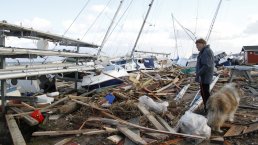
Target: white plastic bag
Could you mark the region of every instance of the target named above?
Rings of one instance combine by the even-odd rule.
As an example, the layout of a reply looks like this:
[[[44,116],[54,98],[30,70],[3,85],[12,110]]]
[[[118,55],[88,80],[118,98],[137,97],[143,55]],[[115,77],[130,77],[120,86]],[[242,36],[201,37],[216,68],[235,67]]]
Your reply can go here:
[[[59,92],[58,91],[54,92],[45,94],[49,97],[54,97],[59,95]]]
[[[156,102],[151,98],[145,95],[143,97],[142,95],[139,99],[139,101],[142,105],[143,104],[149,108],[151,110],[158,113],[165,113],[167,110],[168,104],[169,106],[168,102],[165,101],[165,102],[160,103]]]
[[[47,97],[47,95],[45,94],[37,96],[36,95],[37,99],[37,103],[44,103],[51,104],[54,100],[55,99],[51,97]]]
[[[180,122],[180,128],[183,133],[194,135],[204,136],[208,139],[210,138],[211,134],[211,129],[207,124],[207,120],[204,116],[193,113],[189,111],[186,111],[184,115],[181,117]]]

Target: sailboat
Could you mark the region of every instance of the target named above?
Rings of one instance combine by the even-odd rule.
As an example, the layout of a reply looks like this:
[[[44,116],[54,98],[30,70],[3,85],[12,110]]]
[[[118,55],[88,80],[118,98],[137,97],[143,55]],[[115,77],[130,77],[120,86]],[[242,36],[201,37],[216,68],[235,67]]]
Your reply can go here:
[[[158,67],[158,65],[159,64],[155,63],[156,58],[152,56],[144,56],[146,57],[139,56],[135,56],[136,49],[135,51],[135,49],[138,43],[138,41],[140,37],[145,24],[151,9],[153,4],[154,0],[152,0],[150,4],[141,27],[134,45],[133,48],[129,57],[123,57],[110,60],[109,63],[112,65],[118,65],[122,67],[128,72],[132,72],[140,70],[146,70],[153,69]]]
[[[91,90],[106,87],[115,85],[123,83],[120,78],[129,76],[127,72],[124,68],[119,65],[115,64],[109,64],[103,68],[99,74],[97,73],[93,73],[93,72],[89,75],[85,75],[83,76],[81,86],[89,90]],[[97,53],[97,57],[99,60],[101,50],[103,47],[105,43],[113,24],[116,17],[122,5],[124,0],[121,0],[119,6],[117,10],[105,35],[99,49]]]

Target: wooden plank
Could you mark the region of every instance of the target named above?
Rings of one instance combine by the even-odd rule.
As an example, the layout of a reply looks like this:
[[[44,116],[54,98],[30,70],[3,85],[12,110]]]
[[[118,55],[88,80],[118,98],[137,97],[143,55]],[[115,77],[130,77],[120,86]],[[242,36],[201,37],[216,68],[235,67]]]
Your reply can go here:
[[[146,73],[141,70],[140,71],[141,73],[147,76],[156,81],[159,79],[156,79],[156,78],[152,76],[147,73]]]
[[[129,129],[126,127],[118,126],[117,129],[121,132],[127,137],[135,143],[138,144],[146,144],[148,143],[144,140],[137,134],[133,132]]]
[[[142,132],[148,137],[156,140],[165,140],[169,137],[168,136],[163,134],[157,133],[156,133]]]
[[[93,104],[88,104],[81,101],[76,100],[74,99],[70,99],[73,101],[79,104],[89,107],[93,108],[100,111],[107,111],[107,110],[100,108]]]
[[[76,130],[60,131],[40,131],[34,132],[33,131],[32,136],[53,136],[68,135],[82,134],[87,135],[94,135],[106,133],[113,133],[118,131],[115,129],[104,130],[92,129],[84,129],[82,130]]]
[[[174,85],[175,85],[175,84],[179,79],[180,78],[176,78],[173,80],[174,81],[169,84],[163,87],[156,91],[158,93],[164,90],[165,90],[170,87]]]
[[[190,86],[190,84],[186,85],[185,85],[174,99],[175,101],[179,102],[183,97],[187,90]]]
[[[24,115],[19,116],[27,123],[31,126],[37,125],[39,122],[35,119],[29,115],[26,114]],[[17,113],[24,113],[21,109],[14,107],[10,107],[10,109]]]
[[[118,143],[119,145],[119,141],[120,143],[123,139],[124,138],[118,135],[113,135],[106,138],[111,141],[117,145]]]
[[[13,142],[14,145],[26,145],[26,143],[16,122],[13,116],[9,115],[4,116],[6,117],[6,121],[11,135]]]
[[[154,126],[156,129],[166,131],[166,130],[156,119],[142,104],[138,103],[137,106],[139,109],[148,119]]]
[[[163,119],[163,118],[158,115],[156,115],[157,120],[165,127],[167,131],[174,132],[176,131]]]
[[[225,133],[224,137],[236,136],[242,133],[243,131],[244,130],[248,127],[239,125],[234,125]]]
[[[67,114],[72,112],[76,110],[78,108],[78,104],[75,102],[67,102],[67,103],[58,108],[59,113],[63,114]]]
[[[102,122],[104,123],[113,125],[118,126],[127,126],[128,128],[130,127],[134,128],[138,128],[138,129],[150,132],[159,133],[170,135],[174,135],[175,136],[191,138],[200,139],[206,139],[206,137],[196,135],[192,135],[180,133],[173,133],[168,131],[158,130],[150,128],[145,127],[138,125],[122,120],[117,120],[105,118],[95,117],[90,117],[88,120],[88,122]]]
[[[248,87],[249,91],[254,95],[258,95],[258,92],[253,88],[249,86]]]
[[[84,97],[96,92],[97,90],[98,89],[94,89],[88,92],[86,92],[78,96],[83,96]]]
[[[66,138],[56,143],[55,145],[64,145],[68,143],[73,140],[74,137],[69,137],[71,138]]]
[[[138,145],[132,141],[128,138],[126,136],[125,140],[124,145]],[[133,118],[129,120],[129,122],[135,124],[139,125],[140,118],[138,116],[137,118]],[[131,130],[131,131],[140,136],[140,130],[136,128],[129,129]]]
[[[245,132],[243,133],[249,133],[255,131],[257,131],[258,129],[258,123],[254,123],[254,124],[249,125],[247,129],[243,131]]]
[[[219,144],[223,144],[224,142],[224,138],[220,136],[215,136],[217,137],[211,137],[210,140],[211,143]]]

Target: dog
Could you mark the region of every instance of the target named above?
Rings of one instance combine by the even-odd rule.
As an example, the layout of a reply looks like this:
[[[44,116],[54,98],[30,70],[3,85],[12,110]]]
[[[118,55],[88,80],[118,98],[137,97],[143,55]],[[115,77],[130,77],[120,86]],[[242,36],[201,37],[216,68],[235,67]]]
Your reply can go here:
[[[212,129],[221,133],[222,131],[220,128],[226,120],[233,122],[234,120],[234,115],[239,105],[240,97],[240,95],[243,95],[243,91],[240,88],[236,83],[231,83],[227,84],[218,91],[208,98],[206,108],[208,111],[207,117],[208,121],[208,124]]]

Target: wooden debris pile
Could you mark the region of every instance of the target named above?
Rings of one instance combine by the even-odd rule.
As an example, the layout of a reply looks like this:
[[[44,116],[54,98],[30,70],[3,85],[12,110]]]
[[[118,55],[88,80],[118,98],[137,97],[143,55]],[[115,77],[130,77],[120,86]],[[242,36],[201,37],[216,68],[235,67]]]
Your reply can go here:
[[[6,118],[10,123],[9,128],[14,142],[18,139],[19,144],[41,144],[47,140],[52,144],[67,144],[71,143],[76,144],[123,144],[127,145],[136,144],[180,144],[195,143],[196,140],[205,140],[205,137],[194,135],[185,134],[178,132],[178,126],[179,120],[186,110],[190,110],[190,105],[198,92],[199,88],[198,84],[194,82],[194,75],[183,73],[182,68],[176,67],[172,69],[168,69],[148,71],[140,71],[136,73],[130,74],[130,77],[123,80],[125,83],[119,86],[89,91],[90,92],[73,93],[67,94],[67,89],[62,89],[61,95],[54,97],[56,101],[52,104],[41,108],[28,103],[10,105],[10,110]],[[258,112],[248,113],[249,108],[253,110],[258,108],[258,97],[253,95],[258,89],[256,84],[251,85],[242,78],[239,82],[243,87],[244,91],[248,93],[243,96],[244,100],[241,105],[236,115],[236,124],[225,124],[224,134],[212,134],[211,140],[207,140],[203,142],[220,142],[229,141],[234,142],[235,137],[248,135],[258,130]],[[166,102],[169,104],[166,112],[158,113],[147,105],[139,104],[139,98],[144,95],[159,103]],[[32,137],[21,139],[15,138],[22,133],[17,132],[17,124],[14,117],[37,129],[29,131]],[[225,84],[228,80],[227,70],[218,70],[220,77],[213,90],[216,91]],[[31,117],[31,113],[36,110],[43,114],[44,121],[40,123],[35,118]],[[197,113],[202,113],[201,109],[197,109]],[[111,96],[112,100],[106,99]],[[242,122],[237,122],[240,120],[245,120]],[[10,127],[13,126],[13,131]],[[245,102],[249,99],[251,101]]]

